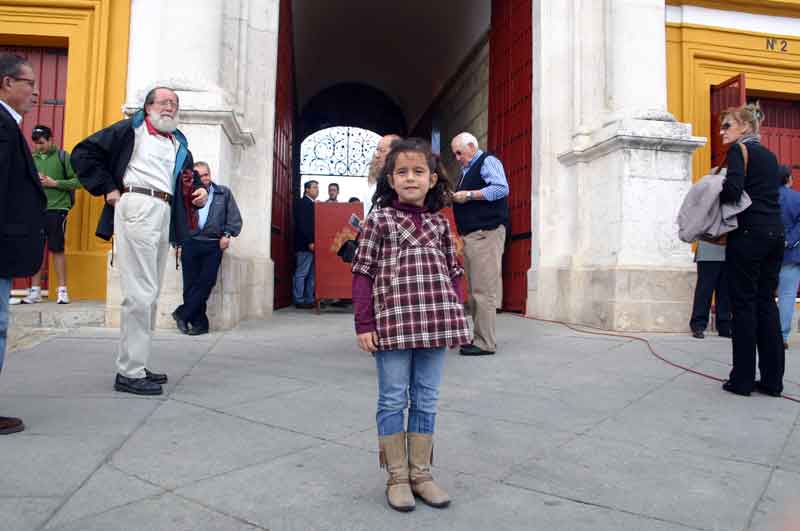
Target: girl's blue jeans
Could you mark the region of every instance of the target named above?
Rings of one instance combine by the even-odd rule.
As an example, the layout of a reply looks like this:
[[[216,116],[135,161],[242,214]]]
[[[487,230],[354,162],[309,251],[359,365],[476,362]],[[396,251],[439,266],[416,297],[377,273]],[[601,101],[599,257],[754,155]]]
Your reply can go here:
[[[434,431],[439,391],[446,349],[442,348],[378,351],[375,356],[377,366],[379,395],[376,418],[379,436],[386,436],[404,431],[404,409],[409,408],[407,432],[430,434]]]

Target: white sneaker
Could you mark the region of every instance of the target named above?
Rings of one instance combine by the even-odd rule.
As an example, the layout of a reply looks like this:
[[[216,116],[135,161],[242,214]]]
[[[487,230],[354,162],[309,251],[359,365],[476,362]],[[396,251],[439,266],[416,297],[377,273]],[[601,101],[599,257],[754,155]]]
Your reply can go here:
[[[58,288],[57,293],[57,304],[69,304],[70,300],[67,292],[67,288],[62,286]]]
[[[9,301],[9,305],[17,305],[21,304],[21,299],[16,297],[10,297]]]
[[[29,294],[27,297],[23,298],[21,302],[24,304],[31,304],[40,303],[42,300],[41,291],[41,287],[32,287],[29,292]]]

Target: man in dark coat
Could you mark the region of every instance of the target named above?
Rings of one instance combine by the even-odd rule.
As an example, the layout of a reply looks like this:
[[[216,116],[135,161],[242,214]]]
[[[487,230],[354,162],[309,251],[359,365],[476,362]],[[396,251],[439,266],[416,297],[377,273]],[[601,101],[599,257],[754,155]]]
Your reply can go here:
[[[0,372],[3,367],[9,318],[9,303],[12,278],[30,276],[39,270],[43,257],[45,211],[47,200],[39,179],[30,150],[19,126],[23,114],[31,109],[36,96],[34,72],[30,64],[22,57],[11,54],[0,54]],[[24,431],[24,423],[18,418],[0,416],[0,435]]]
[[[117,391],[143,395],[158,395],[163,393],[162,384],[167,382],[167,375],[148,370],[153,325],[170,242],[175,245],[186,239],[197,223],[197,207],[203,207],[208,197],[194,168],[185,136],[177,129],[179,104],[178,95],[170,88],[156,87],[147,94],[143,109],[129,119],[118,122],[90,136],[75,147],[71,157],[72,164],[86,190],[93,195],[105,197],[106,204],[99,223],[97,235],[107,239],[114,235],[115,267],[119,267],[122,296],[121,311],[121,331],[115,385]]]
[[[317,181],[311,180],[304,184],[304,196],[296,201],[294,207],[294,242],[296,262],[293,280],[293,293],[294,303],[297,308],[308,309],[313,307],[315,300],[314,253],[314,237],[315,215],[314,204],[319,192],[319,186]]]
[[[207,301],[216,283],[223,254],[229,247],[232,239],[240,234],[242,227],[242,219],[238,206],[231,190],[226,186],[213,182],[209,164],[199,160],[195,165],[195,169],[208,192],[209,198],[204,207],[198,211],[198,226],[181,245],[181,258],[183,285],[183,302],[174,312],[179,330],[189,335],[200,335],[208,333],[210,325],[207,313]]]

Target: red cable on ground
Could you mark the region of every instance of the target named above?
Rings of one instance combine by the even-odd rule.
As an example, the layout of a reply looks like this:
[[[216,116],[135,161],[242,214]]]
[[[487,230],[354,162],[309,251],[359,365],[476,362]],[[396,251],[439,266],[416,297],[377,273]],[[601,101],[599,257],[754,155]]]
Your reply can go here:
[[[648,339],[642,337],[606,331],[595,327],[580,325],[580,327],[562,321],[542,319],[519,314],[512,314],[522,318],[547,323],[560,325],[579,333],[603,336],[623,338],[643,342],[654,357],[671,366],[700,376],[705,378],[719,382],[723,382],[726,380],[673,362],[658,354],[650,343]],[[780,397],[800,404],[800,398],[784,394]]]

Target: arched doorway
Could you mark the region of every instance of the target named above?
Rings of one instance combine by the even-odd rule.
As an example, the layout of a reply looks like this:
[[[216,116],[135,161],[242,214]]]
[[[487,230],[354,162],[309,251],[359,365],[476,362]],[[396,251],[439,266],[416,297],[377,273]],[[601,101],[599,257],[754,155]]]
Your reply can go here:
[[[527,273],[531,266],[532,102],[532,34],[533,0],[473,0],[466,9],[462,0],[389,2],[369,0],[319,3],[313,0],[282,0],[279,33],[278,104],[276,123],[285,124],[285,116],[297,117],[291,124],[293,136],[290,164],[294,171],[292,182],[295,198],[300,190],[301,141],[327,127],[343,126],[360,127],[380,134],[413,132],[430,138],[435,149],[449,150],[450,135],[467,129],[476,134],[484,147],[498,155],[504,163],[510,186],[511,228],[504,260],[503,301],[506,310],[525,311],[527,292]],[[402,28],[414,28],[415,39],[405,38]],[[273,193],[273,212],[286,206],[275,205],[278,195]],[[276,146],[288,137],[278,135],[276,126]],[[291,98],[281,98],[282,89],[291,91]],[[276,277],[276,309],[280,286]],[[285,190],[286,183],[274,185]]]
[[[346,202],[351,198],[362,199],[367,189],[366,177],[369,170],[369,164],[381,135],[365,129],[355,127],[337,126],[318,131],[302,140],[300,152],[300,189],[302,190],[306,181],[315,180],[319,183],[321,201],[328,200],[326,193],[330,184],[337,184],[339,193],[338,202]]]

